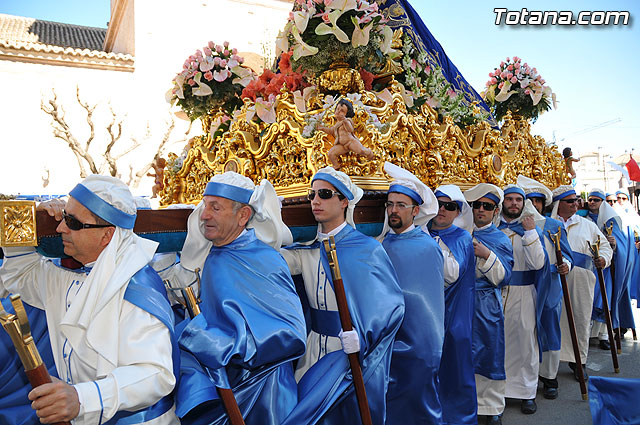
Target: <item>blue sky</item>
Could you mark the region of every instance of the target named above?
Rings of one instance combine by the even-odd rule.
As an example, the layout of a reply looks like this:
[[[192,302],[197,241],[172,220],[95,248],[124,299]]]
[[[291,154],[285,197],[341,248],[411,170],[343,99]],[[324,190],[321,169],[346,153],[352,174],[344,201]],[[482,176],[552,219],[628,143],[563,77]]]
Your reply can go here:
[[[540,0],[534,3],[521,1],[451,0],[446,1],[412,0],[412,4],[455,65],[478,92],[482,90],[490,72],[504,59],[516,55],[535,67],[557,95],[560,108],[543,115],[533,127],[533,132],[551,141],[555,133],[559,147],[572,146],[575,153],[585,153],[603,147],[606,152],[614,156],[634,148],[640,152],[640,90],[635,73],[640,71],[640,1],[558,1]],[[0,13],[4,13],[82,25],[105,27],[109,17],[110,2],[106,0],[73,1],[69,0],[0,0]],[[553,11],[630,11],[631,24],[603,27],[593,26],[548,26],[540,27],[495,25],[495,6],[517,11],[526,6],[530,10]],[[619,122],[584,132],[590,128],[620,118]]]

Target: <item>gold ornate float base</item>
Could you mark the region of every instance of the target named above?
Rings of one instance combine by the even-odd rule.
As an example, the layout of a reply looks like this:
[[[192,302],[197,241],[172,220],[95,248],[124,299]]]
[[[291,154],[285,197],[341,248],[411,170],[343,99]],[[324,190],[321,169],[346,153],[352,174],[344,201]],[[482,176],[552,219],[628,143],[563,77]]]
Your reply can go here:
[[[37,238],[35,212],[35,202],[31,201],[11,200],[0,200],[0,246],[6,247],[27,246],[37,246]]]
[[[501,130],[494,129],[485,121],[463,128],[456,125],[450,117],[441,117],[426,103],[416,110],[408,109],[403,99],[401,87],[392,80],[387,97],[363,90],[351,96],[355,109],[354,126],[356,135],[363,145],[374,152],[375,158],[371,160],[350,153],[341,157],[341,169],[365,190],[387,190],[389,181],[383,171],[384,162],[388,161],[411,171],[432,188],[448,183],[467,188],[480,182],[492,183],[501,187],[509,183],[515,183],[518,173],[533,178],[552,189],[569,182],[558,147],[548,145],[541,137],[531,135],[529,122],[519,117],[506,116]],[[258,120],[246,120],[247,110],[256,106],[248,99],[228,130],[214,141],[209,133],[196,139],[185,157],[170,156],[161,198],[162,204],[199,202],[208,180],[215,174],[231,170],[249,177],[257,184],[263,179],[271,181],[280,195],[287,197],[305,195],[314,172],[328,165],[327,152],[335,144],[332,137],[320,131],[304,136],[311,117],[323,116],[322,124],[328,127],[336,123],[331,111],[332,98],[318,93],[305,100],[306,112],[301,112],[295,104],[294,95],[283,88],[276,103],[276,123],[268,124]]]

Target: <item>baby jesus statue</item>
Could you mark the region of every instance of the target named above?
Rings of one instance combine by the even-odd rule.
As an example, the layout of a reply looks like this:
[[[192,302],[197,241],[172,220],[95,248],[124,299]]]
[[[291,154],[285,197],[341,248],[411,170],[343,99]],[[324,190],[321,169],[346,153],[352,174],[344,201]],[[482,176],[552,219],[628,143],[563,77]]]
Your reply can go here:
[[[347,153],[350,151],[358,155],[364,156],[370,160],[374,158],[374,153],[369,149],[364,147],[355,135],[353,122],[351,119],[355,114],[352,103],[345,99],[341,99],[336,106],[334,115],[337,121],[335,125],[331,127],[327,127],[320,125],[317,129],[325,132],[335,138],[335,144],[328,152],[328,158],[334,169],[338,170],[341,166],[339,156]]]

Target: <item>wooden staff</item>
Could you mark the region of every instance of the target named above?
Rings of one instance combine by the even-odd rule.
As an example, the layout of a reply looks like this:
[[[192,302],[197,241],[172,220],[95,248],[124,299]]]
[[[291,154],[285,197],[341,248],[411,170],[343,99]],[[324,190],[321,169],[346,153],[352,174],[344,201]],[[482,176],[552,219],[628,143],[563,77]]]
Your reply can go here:
[[[11,302],[16,314],[10,314],[5,311],[0,303],[0,321],[12,340],[19,357],[24,367],[26,375],[33,389],[34,388],[52,382],[46,366],[43,362],[39,353],[35,342],[32,337],[28,318],[26,311],[19,295],[15,294],[10,297]],[[58,422],[53,425],[69,425],[69,422]]]
[[[575,325],[571,301],[566,280],[566,276],[559,273],[561,281],[563,293],[563,297],[568,323],[569,327],[577,373],[579,377],[580,388],[583,401],[588,399],[587,391],[582,366]],[[558,232],[554,233],[548,231],[549,235],[555,246],[556,260],[557,267],[560,267],[564,263],[560,245],[561,227],[558,227]]]
[[[330,235],[330,240],[324,240],[324,245],[332,274],[334,290],[338,307],[342,331],[347,332],[353,330],[352,323],[338,261],[334,237]],[[353,378],[361,419],[363,425],[372,425],[372,421],[364,384],[363,377],[358,352],[348,354],[348,357]]]
[[[613,256],[610,267],[611,280],[612,286],[612,298],[615,293],[615,278],[616,274],[614,258]],[[621,346],[620,329],[616,327],[614,334],[617,351],[618,355],[622,353]],[[605,227],[605,231],[608,236],[612,236],[613,222],[611,222],[610,225]],[[616,300],[612,299],[612,308],[615,301]],[[616,255],[614,252],[614,256]]]
[[[614,341],[612,325],[607,296],[603,272],[601,267],[596,266],[597,270],[597,275],[600,287],[603,305],[603,310],[607,327],[611,353],[614,370],[615,374],[620,372],[618,361],[616,347]],[[595,265],[595,260],[600,257],[599,253],[600,235],[594,244],[588,243]]]
[[[217,392],[222,402],[232,425],[245,425],[242,415],[234,395],[231,389],[216,387]],[[199,305],[200,299],[195,294],[192,287],[187,287],[181,290],[185,301],[185,306],[189,315],[192,319],[201,313]],[[200,288],[199,267],[195,271],[198,284]]]

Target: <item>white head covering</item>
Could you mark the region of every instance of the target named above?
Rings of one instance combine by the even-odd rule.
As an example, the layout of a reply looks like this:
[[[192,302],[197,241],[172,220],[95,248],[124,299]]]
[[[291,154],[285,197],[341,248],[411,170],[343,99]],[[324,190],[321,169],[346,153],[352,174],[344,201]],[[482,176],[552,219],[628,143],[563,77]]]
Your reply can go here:
[[[612,218],[616,220],[619,228],[622,229],[623,224],[620,215],[615,210],[612,206],[605,202],[606,198],[606,192],[599,188],[592,188],[589,192],[589,197],[597,197],[603,200],[602,201],[599,208],[597,224],[598,228],[602,230],[606,222]]]
[[[437,188],[435,192],[435,197],[445,196],[457,203],[460,209],[459,213],[453,223],[454,225],[472,233],[473,229],[473,217],[471,209],[459,187],[455,185],[450,184],[448,185],[443,185]],[[427,231],[425,226],[425,231]]]
[[[251,206],[255,213],[247,225],[248,230],[253,228],[258,239],[276,249],[293,242],[292,234],[282,220],[281,213],[281,206],[274,188],[269,181],[263,179],[258,187],[248,178],[232,171],[229,171],[212,177],[205,190],[204,196],[217,196],[233,200]],[[188,231],[182,251],[181,262],[183,268],[193,271],[197,268],[202,269],[213,243],[204,237],[204,224],[200,218],[204,206],[202,200],[190,215],[187,224]]]
[[[331,167],[326,167],[317,171],[313,177],[311,183],[316,180],[321,180],[326,181],[334,186],[336,190],[346,197],[348,200],[348,204],[346,216],[346,222],[354,228],[356,228],[353,216],[355,207],[362,197],[364,191],[351,181],[348,175]]]
[[[523,189],[526,197],[527,198],[533,197],[529,195],[542,194],[545,198],[545,206],[549,206],[553,201],[553,196],[551,190],[549,189],[543,184],[531,178],[522,175],[518,175],[517,180],[517,185]]]
[[[480,183],[464,192],[464,197],[468,202],[472,202],[477,200],[483,197],[486,197],[492,200],[496,203],[496,208],[500,211],[501,206],[504,196],[502,189],[492,184],[486,183]],[[494,215],[494,224],[498,224],[496,222],[500,214]]]
[[[553,207],[551,217],[557,219],[558,215],[557,212],[560,199],[562,199],[572,194],[576,194],[575,189],[572,185],[561,185],[552,191],[553,199]]]
[[[412,173],[398,166],[385,161],[384,169],[387,174],[394,179],[390,186],[389,193],[396,192],[403,193],[415,200],[419,207],[419,211],[413,222],[415,225],[420,227],[426,225],[438,212],[438,203],[433,191],[429,188]],[[378,236],[378,240],[382,240],[387,233],[389,232],[390,228],[388,224],[388,216],[386,213],[382,233]],[[404,188],[409,190],[402,190]]]
[[[97,258],[92,269],[63,318],[60,325],[62,331],[83,361],[96,366],[98,376],[106,375],[118,364],[118,341],[119,333],[118,322],[125,292],[130,278],[151,261],[158,244],[135,235],[132,231],[136,216],[136,207],[134,199],[126,185],[118,179],[109,176],[91,175],[69,192],[71,196],[96,215],[112,224],[116,225],[116,229],[110,242]],[[94,350],[84,349],[87,345]]]
[[[520,223],[522,219],[528,216],[532,216],[536,222],[536,225],[540,226],[540,224],[544,225],[544,217],[540,215],[533,205],[530,199],[526,199],[526,195],[524,189],[520,185],[516,184],[507,184],[503,189],[505,198],[508,194],[515,193],[522,195],[524,199],[523,209],[520,216],[515,220]],[[496,221],[498,220],[496,217]]]

